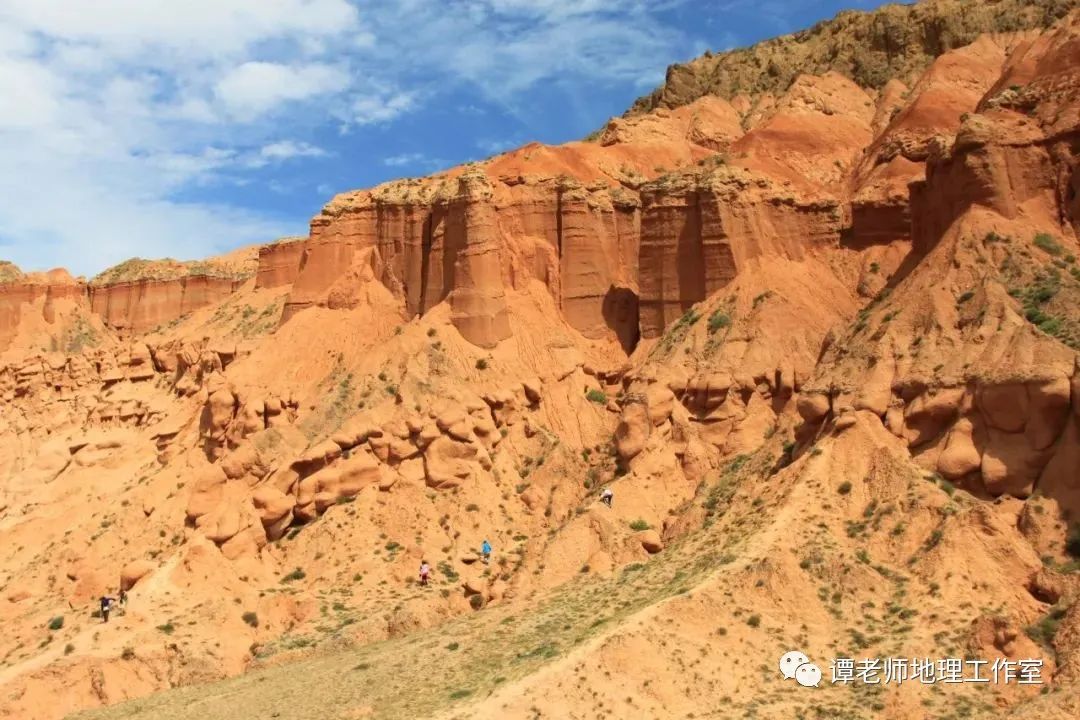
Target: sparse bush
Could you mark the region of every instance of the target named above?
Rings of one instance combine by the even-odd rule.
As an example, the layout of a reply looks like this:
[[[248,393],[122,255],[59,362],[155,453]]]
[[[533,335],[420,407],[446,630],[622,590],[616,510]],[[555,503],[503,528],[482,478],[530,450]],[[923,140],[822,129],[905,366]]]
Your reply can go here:
[[[474,692],[470,689],[463,688],[453,691],[450,695],[450,699],[453,700],[462,699],[469,696]]]
[[[485,358],[481,358],[476,361],[475,365],[476,369],[480,370],[484,370],[488,368],[488,362]]]
[[[846,481],[838,485],[837,492],[842,495],[846,495],[850,493],[852,486],[851,482]]]
[[[430,337],[435,337],[438,331],[434,328],[429,328],[427,332],[427,336]]]
[[[298,567],[282,578],[281,582],[286,583],[302,580],[306,577],[306,572],[302,569]]]
[[[761,620],[760,615],[754,614],[747,619],[746,624],[751,627],[756,628],[760,626]]]
[[[592,402],[601,405],[606,405],[608,400],[607,396],[603,391],[595,389],[590,389],[586,394],[586,398]]]
[[[708,329],[710,333],[714,333],[731,325],[731,318],[725,313],[719,310],[717,310],[711,314],[708,320]]]
[[[167,623],[157,626],[156,629],[163,633],[167,635],[171,635],[175,630],[175,626],[171,622],[167,622]]]
[[[447,645],[446,644],[446,649],[450,651],[456,651],[460,646],[458,642],[452,642]]]
[[[245,623],[254,628],[259,626],[259,621],[258,617],[256,613],[251,611],[243,613],[242,618]]]
[[[48,629],[52,631],[57,631],[61,629],[64,624],[64,620],[63,616],[54,616],[48,623]]]
[[[644,520],[639,518],[630,523],[630,528],[635,531],[642,531],[649,530],[651,526]]]
[[[1035,236],[1034,241],[1035,245],[1049,254],[1055,256],[1060,256],[1063,252],[1063,248],[1052,236],[1046,233],[1040,233]]]
[[[1064,617],[1066,613],[1066,607],[1054,606],[1050,610],[1041,620],[1025,629],[1025,633],[1033,640],[1043,646],[1050,649],[1053,649],[1053,641],[1061,621]]]
[[[76,649],[74,645],[70,643],[69,643],[65,646],[64,650],[64,654],[66,655],[70,655]]]
[[[130,647],[126,647],[122,649],[121,658],[129,661],[135,658],[136,656],[134,649]]]
[[[484,603],[483,597],[479,594],[475,594],[470,596],[469,602],[470,606],[473,610],[479,610],[483,607]]]

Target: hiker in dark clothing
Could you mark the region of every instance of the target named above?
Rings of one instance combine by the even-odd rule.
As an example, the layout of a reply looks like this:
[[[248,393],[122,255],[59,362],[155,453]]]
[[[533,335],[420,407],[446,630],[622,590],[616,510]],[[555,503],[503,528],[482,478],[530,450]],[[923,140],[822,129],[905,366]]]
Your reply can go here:
[[[100,599],[100,612],[104,623],[108,622],[113,599],[108,596],[102,596]]]

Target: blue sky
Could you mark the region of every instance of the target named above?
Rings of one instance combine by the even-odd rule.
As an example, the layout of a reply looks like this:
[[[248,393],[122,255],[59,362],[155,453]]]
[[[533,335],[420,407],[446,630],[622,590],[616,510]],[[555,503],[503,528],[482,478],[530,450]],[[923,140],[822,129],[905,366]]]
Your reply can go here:
[[[87,276],[132,256],[193,259],[290,234],[306,234],[308,220],[335,193],[404,176],[417,176],[536,140],[552,144],[582,137],[661,83],[667,64],[797,30],[845,9],[880,5],[869,0],[351,0],[0,0],[0,181],[0,256],[30,270],[63,266]]]

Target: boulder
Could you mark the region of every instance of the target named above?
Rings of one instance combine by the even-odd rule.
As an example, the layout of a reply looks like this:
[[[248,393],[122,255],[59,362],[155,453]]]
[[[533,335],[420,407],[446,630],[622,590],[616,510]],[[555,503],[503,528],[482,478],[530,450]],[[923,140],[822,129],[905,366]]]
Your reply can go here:
[[[974,429],[971,421],[965,418],[961,418],[954,425],[949,434],[945,448],[938,457],[937,466],[938,472],[944,477],[955,480],[979,469],[982,462],[981,456],[975,445],[973,434]]]
[[[653,384],[646,389],[646,396],[649,420],[653,426],[659,426],[669,419],[673,411],[676,399],[674,393],[667,388],[658,384]]]
[[[796,404],[797,411],[804,421],[809,424],[815,424],[824,418],[829,411],[830,407],[829,397],[826,394],[818,392],[804,392],[799,394]]]
[[[619,459],[625,462],[630,460],[642,451],[649,437],[652,425],[646,404],[642,402],[630,402],[624,407],[615,431],[615,445]]]
[[[188,504],[186,508],[186,514],[189,519],[195,520],[211,512],[221,502],[227,480],[224,470],[219,465],[211,465],[200,472],[191,486]]]
[[[258,512],[268,539],[273,540],[279,539],[292,521],[296,498],[286,494],[271,485],[264,485],[255,489],[252,494],[252,499],[254,506]]]
[[[1052,381],[1028,384],[1028,409],[1029,413],[1025,430],[1030,445],[1037,450],[1046,449],[1056,442],[1062,431],[1069,416],[1071,397],[1071,384],[1068,378],[1062,377]]]
[[[928,391],[921,394],[908,404],[904,413],[904,436],[910,447],[922,445],[939,437],[953,421],[959,411],[965,392],[963,388],[943,388],[933,392]]]
[[[649,553],[654,554],[661,552],[664,548],[662,540],[659,534],[656,530],[651,529],[638,532],[636,536],[642,547]]]
[[[438,489],[446,489],[458,486],[462,481],[472,476],[477,449],[474,445],[460,442],[441,436],[433,441],[424,452],[424,465],[426,484],[430,487]]]
[[[1024,430],[1028,415],[1028,393],[1025,385],[1018,383],[1010,384],[987,384],[979,386],[976,396],[976,402],[988,425],[998,430],[1011,433],[1018,433]]]

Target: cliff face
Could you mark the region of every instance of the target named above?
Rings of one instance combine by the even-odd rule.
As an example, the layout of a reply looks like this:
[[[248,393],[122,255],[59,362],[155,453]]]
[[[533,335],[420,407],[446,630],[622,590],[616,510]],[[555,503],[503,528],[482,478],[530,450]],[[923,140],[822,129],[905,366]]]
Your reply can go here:
[[[219,302],[229,296],[242,284],[242,280],[204,276],[192,276],[187,278],[163,280],[146,280],[88,287],[88,294],[91,310],[102,318],[111,327],[122,332],[139,334],[145,332],[196,310]]]
[[[286,238],[259,248],[256,276],[256,288],[275,288],[290,285],[295,281],[303,262],[304,242],[307,238]]]
[[[81,303],[85,292],[85,285],[76,281],[65,271],[61,270],[25,275],[9,264],[9,272],[4,280],[0,281],[0,353],[7,351],[19,338],[21,330],[25,331],[29,325],[44,330],[54,344],[65,329],[58,323],[57,306]],[[35,340],[40,341],[42,333],[36,333]]]
[[[509,335],[503,296],[507,288],[522,290],[531,279],[543,282],[569,324],[587,337],[616,339],[629,354],[640,337],[655,338],[691,306],[730,282],[739,263],[771,253],[793,258],[839,241],[842,217],[838,201],[811,182],[795,187],[782,175],[775,180],[768,173],[769,163],[732,168],[712,148],[730,146],[738,137],[731,124],[723,121],[731,107],[708,100],[671,114],[612,125],[599,147],[583,143],[545,149],[545,160],[532,166],[543,174],[514,173],[528,148],[440,177],[393,183],[371,190],[339,196],[312,222],[311,238],[292,266],[302,264],[285,307],[285,322],[310,305],[341,306],[340,287],[358,263],[371,266],[374,276],[401,300],[404,320],[425,312],[447,299],[454,323],[470,341],[488,348]],[[677,157],[671,171],[637,156],[643,142],[661,142]]]

